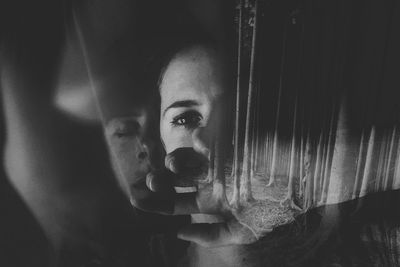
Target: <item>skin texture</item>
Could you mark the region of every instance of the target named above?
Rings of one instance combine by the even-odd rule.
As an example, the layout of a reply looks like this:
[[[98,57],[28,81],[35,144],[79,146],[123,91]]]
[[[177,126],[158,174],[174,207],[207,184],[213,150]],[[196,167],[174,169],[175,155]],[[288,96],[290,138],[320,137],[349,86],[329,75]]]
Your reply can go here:
[[[193,147],[208,156],[208,150],[210,138],[215,130],[212,126],[211,120],[214,105],[218,102],[223,92],[223,87],[222,82],[219,78],[219,74],[218,63],[212,54],[212,52],[200,47],[195,47],[190,50],[177,55],[169,64],[164,74],[160,88],[161,99],[160,130],[162,139],[167,153],[170,153],[180,147]]]
[[[85,233],[89,236],[104,236],[104,214],[112,214],[109,224],[117,226],[109,229],[122,229],[113,213],[117,208],[126,204],[112,180],[113,175],[108,166],[107,158],[98,156],[107,154],[99,132],[95,141],[91,134],[83,135],[84,126],[55,111],[51,97],[54,93],[54,77],[58,76],[57,72],[64,31],[60,29],[65,23],[61,8],[59,13],[53,11],[54,7],[47,4],[34,9],[26,8],[27,12],[22,14],[25,30],[19,34],[18,45],[11,43],[9,47],[20,47],[21,51],[16,52],[21,61],[19,66],[5,66],[2,59],[2,83],[7,123],[7,174],[47,233],[56,250],[63,247],[65,242],[62,238],[76,236],[71,234],[72,230],[80,237],[81,233]],[[120,12],[115,12],[119,19],[107,19],[103,16],[98,16],[110,31],[101,32],[88,26],[88,30],[95,36],[90,39],[81,20],[70,24],[82,26],[83,42],[86,46],[86,66],[93,80],[91,85],[97,90],[108,147],[116,174],[123,189],[135,207],[156,213],[169,214],[189,214],[206,210],[193,201],[194,197],[176,196],[169,178],[173,173],[159,166],[159,160],[154,158],[158,153],[158,121],[148,100],[153,98],[147,87],[136,81],[132,74],[136,73],[139,78],[144,77],[140,71],[144,66],[136,54],[128,57],[125,49],[109,49],[119,52],[126,61],[112,54],[104,57],[103,52],[116,33],[121,32],[110,21],[123,23],[123,17]],[[106,112],[115,108],[105,102],[112,98],[104,92],[109,90],[114,92],[123,85],[128,92],[134,89],[133,96],[120,98],[126,99],[132,109],[122,111],[116,115]],[[110,230],[110,238],[115,238],[116,232]],[[113,9],[107,6],[102,9],[112,12]],[[86,229],[96,229],[94,234]],[[10,58],[9,62],[16,62],[15,58]],[[121,236],[128,236],[121,230]],[[101,63],[95,59],[105,59]],[[120,5],[127,11],[126,5]],[[131,70],[127,74],[122,70]],[[147,25],[149,20],[143,20]],[[130,64],[136,64],[133,68]]]
[[[168,79],[178,81],[180,80],[167,76],[172,74],[191,79],[180,79],[184,83],[192,83],[192,90],[183,85],[176,93],[186,97],[196,97],[201,103],[191,114],[201,113],[201,127],[186,128],[182,127],[169,128],[159,125],[158,114],[151,113],[160,108],[155,106],[151,102],[159,97],[158,92],[153,92],[152,83],[155,79],[146,76],[146,58],[152,58],[154,52],[148,44],[158,44],[154,49],[158,51],[159,42],[154,42],[153,35],[145,35],[137,40],[134,38],[120,39],[112,49],[103,49],[97,45],[96,40],[103,40],[102,37],[107,37],[102,43],[107,44],[108,34],[83,25],[81,42],[87,45],[86,53],[88,57],[91,76],[94,80],[99,105],[103,114],[103,123],[111,159],[114,171],[122,188],[134,207],[148,212],[171,215],[184,215],[200,213],[220,214],[229,211],[220,198],[215,198],[209,187],[194,194],[177,194],[174,189],[175,177],[184,175],[188,177],[198,176],[208,164],[209,146],[209,137],[215,134],[215,116],[212,115],[222,92],[222,70],[219,58],[213,49],[197,49],[190,48],[177,54],[167,67],[162,82],[163,86]],[[218,239],[217,245],[240,242],[241,238],[232,240],[228,226],[220,223],[213,232],[213,237],[205,236],[208,241],[201,244],[212,245],[215,239]],[[166,161],[170,163],[165,166],[163,159],[159,159],[160,151],[160,135],[164,135],[161,139],[165,143]],[[203,232],[209,232],[208,229],[196,229],[196,236],[203,237]],[[154,24],[146,24],[150,28],[142,33],[152,32]],[[112,96],[117,95],[116,91],[120,91],[118,101],[113,101]],[[223,233],[225,242],[221,242],[219,233]],[[169,14],[163,10],[160,15]],[[200,162],[200,167],[192,168]],[[184,233],[192,233],[193,228]],[[186,69],[186,73],[182,74],[182,69]],[[192,151],[178,148],[190,148]],[[182,239],[189,239],[181,234]],[[211,29],[219,31],[215,26]],[[151,81],[149,86],[145,81]],[[175,160],[181,157],[185,160]],[[85,24],[78,21],[78,25]],[[95,80],[99,76],[102,80]],[[181,153],[188,153],[183,157]],[[162,36],[156,39],[163,40]],[[112,102],[119,104],[113,106]]]
[[[160,130],[161,138],[167,153],[166,162],[166,167],[177,176],[186,172],[186,177],[190,177],[190,170],[197,172],[198,166],[206,163],[209,167],[212,149],[211,145],[218,134],[221,117],[219,113],[224,97],[223,66],[221,58],[214,50],[205,46],[192,46],[176,54],[167,67],[162,77],[160,87],[161,102],[160,119]],[[239,223],[233,215],[225,197],[221,197],[214,183],[200,183],[198,192],[190,194],[175,194],[175,213],[194,214],[198,213],[222,215],[223,220],[216,223],[196,223],[181,229],[178,233],[179,238],[194,242],[205,247],[217,247],[234,244],[252,243],[255,239],[250,230]],[[201,168],[204,176],[209,181],[215,178],[212,171],[207,173],[208,168]],[[185,202],[179,202],[178,198],[185,198]]]

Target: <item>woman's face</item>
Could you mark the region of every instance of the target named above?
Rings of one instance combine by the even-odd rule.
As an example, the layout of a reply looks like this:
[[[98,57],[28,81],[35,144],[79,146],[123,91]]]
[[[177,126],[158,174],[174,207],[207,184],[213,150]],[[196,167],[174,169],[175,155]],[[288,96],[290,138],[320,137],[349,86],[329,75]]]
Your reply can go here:
[[[178,148],[187,147],[195,148],[196,151],[207,153],[210,139],[216,130],[216,126],[213,122],[216,116],[216,109],[223,93],[221,63],[216,54],[213,50],[200,46],[196,46],[179,53],[173,58],[167,67],[162,78],[160,87],[161,103],[160,129],[161,137],[167,153],[171,153]]]

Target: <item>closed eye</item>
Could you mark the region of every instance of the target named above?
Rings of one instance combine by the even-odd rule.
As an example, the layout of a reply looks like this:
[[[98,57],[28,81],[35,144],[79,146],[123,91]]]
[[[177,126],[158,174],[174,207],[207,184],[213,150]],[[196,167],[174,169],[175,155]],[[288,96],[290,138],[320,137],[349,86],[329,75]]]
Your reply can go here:
[[[136,136],[140,134],[140,129],[141,127],[138,121],[130,119],[115,119],[108,125],[106,130],[108,135],[118,137],[116,138],[131,137]]]

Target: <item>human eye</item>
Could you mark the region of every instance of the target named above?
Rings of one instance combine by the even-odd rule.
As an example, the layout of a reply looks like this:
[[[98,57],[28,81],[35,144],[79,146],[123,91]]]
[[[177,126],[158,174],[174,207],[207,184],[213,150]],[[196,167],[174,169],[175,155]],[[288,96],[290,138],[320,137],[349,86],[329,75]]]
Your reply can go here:
[[[194,128],[199,126],[202,119],[202,117],[200,113],[196,111],[187,111],[173,118],[173,119],[171,122],[172,125],[177,126],[182,126],[186,128]]]
[[[135,136],[139,134],[140,128],[140,126],[138,122],[133,120],[115,120],[110,126],[108,130],[111,135],[118,138],[129,137]]]

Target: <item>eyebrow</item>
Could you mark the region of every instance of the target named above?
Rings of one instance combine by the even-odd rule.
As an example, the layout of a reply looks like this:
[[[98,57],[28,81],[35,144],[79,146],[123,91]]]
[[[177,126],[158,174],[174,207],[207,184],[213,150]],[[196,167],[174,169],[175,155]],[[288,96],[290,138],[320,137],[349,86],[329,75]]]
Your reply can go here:
[[[187,107],[199,106],[200,104],[200,103],[194,100],[184,100],[180,101],[177,101],[173,103],[166,108],[163,113],[164,116],[165,114],[168,110],[172,108]]]
[[[122,116],[110,119],[103,126],[107,134],[111,134],[115,132],[115,130],[121,127],[129,128],[130,130],[138,133],[141,127],[139,120],[141,119],[140,116]]]

